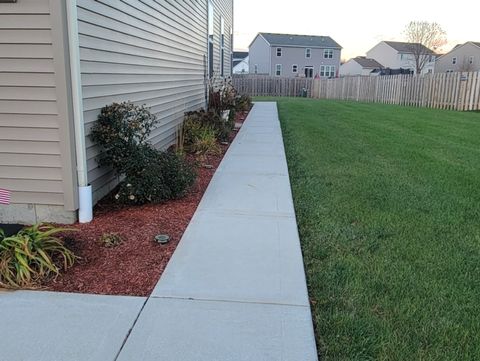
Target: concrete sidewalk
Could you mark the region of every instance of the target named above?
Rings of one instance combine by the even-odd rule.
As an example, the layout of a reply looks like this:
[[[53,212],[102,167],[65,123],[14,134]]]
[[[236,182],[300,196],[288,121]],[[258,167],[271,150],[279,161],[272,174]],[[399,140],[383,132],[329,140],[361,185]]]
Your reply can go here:
[[[32,291],[0,292],[0,361],[219,361],[317,361],[317,356],[300,247],[280,126],[275,103],[256,103],[213,178],[175,253],[150,298],[90,295]]]
[[[177,249],[140,316],[119,356],[118,361],[140,360],[219,361],[235,360],[270,361],[302,361],[317,360],[317,356],[302,259],[280,126],[275,103],[256,103],[213,178]]]

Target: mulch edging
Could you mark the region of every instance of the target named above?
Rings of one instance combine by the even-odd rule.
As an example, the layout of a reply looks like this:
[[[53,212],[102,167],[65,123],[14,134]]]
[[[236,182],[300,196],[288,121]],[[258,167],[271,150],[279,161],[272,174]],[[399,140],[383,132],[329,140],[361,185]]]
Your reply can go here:
[[[184,198],[160,204],[152,204],[140,206],[121,206],[108,200],[100,202],[95,208],[93,222],[86,224],[75,224],[68,227],[77,229],[66,241],[67,245],[80,257],[72,268],[55,279],[45,283],[44,288],[51,291],[115,295],[148,296],[153,290],[191,219],[209,183],[229,146],[221,144],[222,154],[217,156],[209,156],[207,163],[213,166],[212,168],[199,167],[197,182]],[[105,233],[119,233],[123,240],[117,247],[108,248],[99,243],[98,239]],[[166,234],[170,236],[170,242],[164,246],[153,241],[156,234]],[[237,113],[236,123],[243,123],[248,113]],[[233,132],[231,137],[232,141],[238,132]]]

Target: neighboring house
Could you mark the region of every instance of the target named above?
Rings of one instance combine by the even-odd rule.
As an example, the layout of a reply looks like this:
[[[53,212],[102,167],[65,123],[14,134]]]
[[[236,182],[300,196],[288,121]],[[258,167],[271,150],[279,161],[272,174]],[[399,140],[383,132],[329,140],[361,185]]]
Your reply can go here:
[[[366,53],[367,58],[374,59],[386,68],[395,69],[406,69],[416,73],[415,57],[412,53],[412,46],[416,46],[423,47],[427,58],[424,68],[422,70],[422,74],[433,73],[435,64],[436,53],[420,44],[416,44],[403,42],[387,41],[382,41]]]
[[[232,73],[235,74],[248,74],[249,72],[249,53],[244,51],[234,51],[232,56],[233,58],[233,68]]]
[[[176,131],[186,111],[204,107],[206,103],[205,74],[230,75],[233,26],[233,0],[179,1],[175,2],[144,0],[115,1],[111,0],[20,0],[15,3],[0,3],[0,187],[12,191],[11,205],[0,205],[0,223],[31,223],[42,221],[70,223],[76,220],[79,207],[79,193],[88,195],[90,184],[94,203],[111,191],[119,181],[110,169],[99,167],[96,160],[101,150],[90,140],[89,133],[102,107],[113,102],[132,101],[138,104],[146,104],[160,121],[160,125],[152,132],[151,141],[156,147],[164,148],[176,140]]]
[[[328,36],[295,35],[285,34],[259,33],[251,43],[249,49],[249,66],[250,74],[262,74],[278,76],[293,77],[299,76],[306,77],[333,77],[337,76],[340,65],[341,51],[341,46]]]
[[[435,65],[435,72],[445,73],[446,72],[457,72],[461,71],[466,72],[480,71],[480,42],[471,42],[471,41],[456,46],[449,52],[438,58]]]
[[[339,76],[347,76],[360,75],[365,76],[372,75],[376,74],[376,71],[383,69],[382,65],[374,59],[370,59],[363,56],[359,56],[351,59],[345,63],[340,66]]]

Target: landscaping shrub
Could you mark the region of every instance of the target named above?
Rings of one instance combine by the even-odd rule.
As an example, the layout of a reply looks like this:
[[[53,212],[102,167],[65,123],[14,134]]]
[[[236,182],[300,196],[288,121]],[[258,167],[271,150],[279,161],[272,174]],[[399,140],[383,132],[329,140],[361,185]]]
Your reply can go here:
[[[202,124],[199,120],[194,117],[186,117],[184,124],[184,147],[187,152],[202,156],[207,155],[215,155],[220,153],[220,148],[216,139],[216,132],[213,127],[207,124]]]
[[[248,111],[252,106],[253,105],[252,100],[250,96],[245,94],[243,95],[237,96],[235,104],[235,109],[238,111]]]
[[[115,104],[103,108],[96,124],[92,130],[92,139],[98,144],[102,146],[104,151],[99,161],[101,165],[111,165],[117,174],[125,176],[115,197],[119,202],[133,204],[142,204],[150,202],[160,202],[182,196],[194,182],[196,177],[195,171],[182,155],[173,152],[156,150],[148,141],[148,136],[158,122],[155,116],[151,114],[149,110],[143,106],[137,106],[131,103]]]
[[[0,231],[0,285],[11,288],[32,287],[50,275],[58,275],[61,269],[66,269],[74,264],[75,258],[73,252],[66,248],[63,241],[57,234],[70,230],[62,228],[57,228],[53,226],[44,224],[38,224],[23,229],[16,234],[5,238],[3,231]]]
[[[213,111],[207,111],[203,110],[188,112],[185,115],[185,124],[192,122],[199,124],[202,126],[207,126],[214,130],[217,140],[222,141],[227,141],[233,129],[234,125],[234,121],[230,120],[226,121],[222,119],[221,115]],[[185,139],[186,144],[189,142]]]

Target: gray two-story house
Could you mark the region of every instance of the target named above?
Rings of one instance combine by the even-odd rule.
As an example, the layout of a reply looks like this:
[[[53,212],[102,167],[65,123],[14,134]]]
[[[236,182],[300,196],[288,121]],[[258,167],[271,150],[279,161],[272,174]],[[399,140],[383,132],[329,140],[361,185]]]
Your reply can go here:
[[[336,77],[340,66],[341,52],[342,47],[329,36],[295,35],[287,34],[259,33],[252,42],[249,47],[249,64],[250,74],[259,74],[275,76],[296,77]]]

